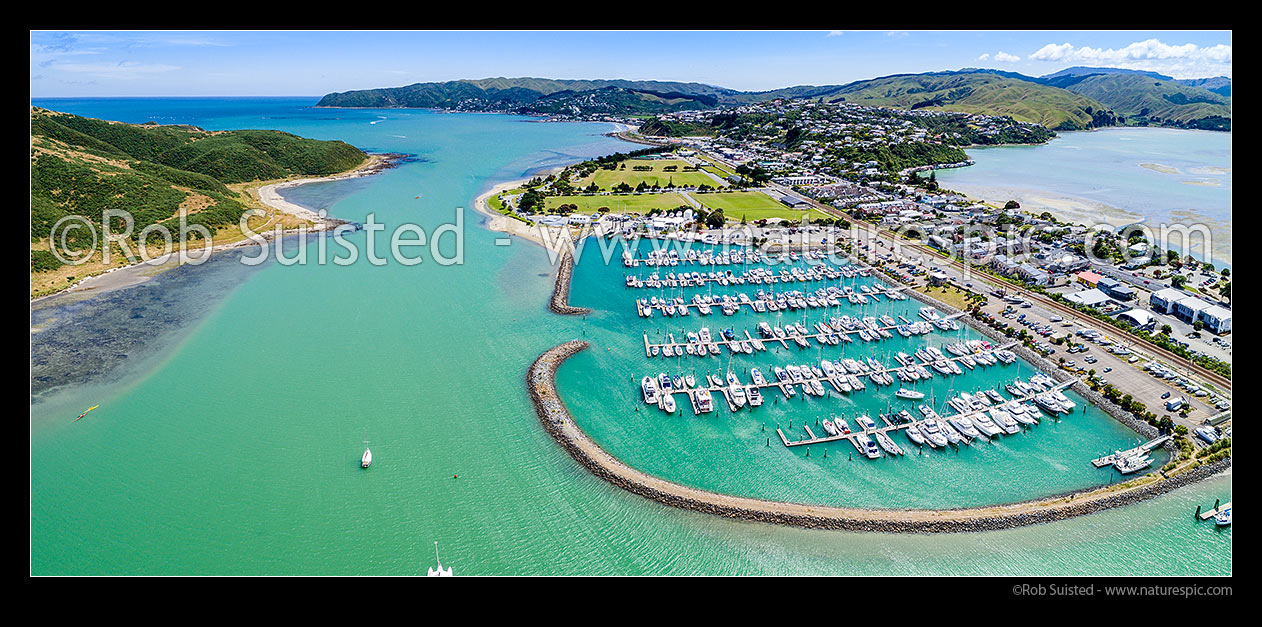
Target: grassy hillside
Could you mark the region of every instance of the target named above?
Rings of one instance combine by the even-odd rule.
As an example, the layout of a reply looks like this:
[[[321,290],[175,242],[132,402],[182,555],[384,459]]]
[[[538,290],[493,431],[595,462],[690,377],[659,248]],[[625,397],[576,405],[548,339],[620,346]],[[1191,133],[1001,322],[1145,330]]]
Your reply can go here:
[[[1008,115],[1019,121],[1037,123],[1056,130],[1084,129],[1101,124],[1101,112],[1109,108],[1092,98],[1062,89],[986,72],[968,73],[947,72],[909,75],[897,75],[853,83],[815,97],[826,102],[849,102],[868,105],[916,109],[923,108],[995,115]]]
[[[613,88],[646,94],[690,99],[699,97],[713,106],[719,96],[738,93],[732,90],[702,84],[658,81],[603,80],[561,80],[534,78],[500,78],[477,79],[431,83],[418,83],[401,87],[351,91],[327,94],[315,105],[322,107],[419,108],[458,108],[462,106],[484,109],[518,110],[550,96],[581,94]]]
[[[1174,81],[1156,79],[1148,76],[1129,74],[1103,74],[1088,76],[1067,85],[1066,89],[1099,101],[1128,119],[1151,123],[1206,128],[1230,127],[1231,99],[1199,87],[1184,85]]]
[[[352,169],[364,162],[367,154],[343,142],[309,140],[278,131],[244,131],[208,132],[194,127],[125,124],[82,117],[31,107],[31,265],[33,293],[52,288],[36,275],[61,271],[63,264],[50,252],[49,235],[54,225],[65,216],[80,215],[99,228],[106,209],[129,210],[135,220],[131,241],[139,245],[138,233],[150,224],[163,224],[178,233],[179,211],[185,210],[188,224],[200,224],[211,230],[235,226],[253,202],[243,186],[253,181],[301,176],[322,176]],[[89,249],[93,235],[82,230],[68,234],[65,247],[73,251]]]

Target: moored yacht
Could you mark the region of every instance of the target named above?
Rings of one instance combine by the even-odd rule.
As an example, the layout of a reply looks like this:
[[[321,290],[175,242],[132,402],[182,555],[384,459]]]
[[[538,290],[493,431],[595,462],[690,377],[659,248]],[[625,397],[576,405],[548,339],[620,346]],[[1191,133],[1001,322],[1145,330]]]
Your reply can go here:
[[[658,401],[658,391],[656,382],[653,377],[647,376],[642,379],[642,391],[644,402],[647,404],[656,404]]]

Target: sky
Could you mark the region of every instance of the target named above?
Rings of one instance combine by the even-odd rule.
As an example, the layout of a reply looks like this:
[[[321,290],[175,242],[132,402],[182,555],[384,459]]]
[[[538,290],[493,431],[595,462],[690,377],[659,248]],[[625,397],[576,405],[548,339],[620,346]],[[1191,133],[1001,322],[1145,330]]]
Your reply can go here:
[[[1151,70],[1178,78],[1231,77],[1231,32],[1119,31],[854,31],[492,32],[109,31],[30,31],[30,89],[32,98],[124,96],[317,96],[330,92],[398,86],[421,82],[498,77],[659,80],[697,82],[753,92],[796,85],[839,84],[893,74],[985,67],[1038,76],[1076,65]]]

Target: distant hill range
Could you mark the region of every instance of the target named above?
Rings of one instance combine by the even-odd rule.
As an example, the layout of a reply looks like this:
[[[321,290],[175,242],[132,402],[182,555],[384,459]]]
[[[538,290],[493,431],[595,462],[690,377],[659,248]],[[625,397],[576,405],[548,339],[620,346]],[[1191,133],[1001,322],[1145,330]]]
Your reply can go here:
[[[1000,70],[968,68],[963,70],[887,76],[840,85],[796,86],[760,92],[745,92],[700,83],[620,80],[562,80],[531,78],[498,78],[415,84],[403,87],[331,93],[321,98],[317,107],[426,108],[582,116],[600,114],[646,116],[676,111],[765,102],[780,98],[810,99],[830,103],[843,102],[910,109],[928,109],[1010,116],[1019,121],[1038,123],[1055,130],[1075,130],[1119,124],[1164,125],[1230,131],[1230,77],[1176,80],[1156,73],[1112,68],[1072,67],[1040,78]]]

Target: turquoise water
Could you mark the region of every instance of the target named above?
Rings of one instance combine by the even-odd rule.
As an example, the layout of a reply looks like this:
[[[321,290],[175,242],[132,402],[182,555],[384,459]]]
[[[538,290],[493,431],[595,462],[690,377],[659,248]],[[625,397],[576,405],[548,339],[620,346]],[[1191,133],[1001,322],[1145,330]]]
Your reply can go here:
[[[618,369],[590,383],[608,390],[611,412],[623,408],[644,359],[638,335],[617,336],[618,325],[638,322],[616,265],[606,281],[581,263],[574,300],[606,309],[585,319],[554,316],[545,309],[552,271],[542,251],[519,242],[503,247],[467,213],[464,265],[373,266],[279,265],[240,270],[240,284],[213,303],[157,357],[108,381],[61,390],[31,408],[31,571],[38,574],[417,574],[433,564],[432,541],[441,541],[444,562],[461,574],[681,574],[1118,573],[1229,573],[1231,532],[1191,523],[1193,508],[1231,497],[1230,478],[1216,479],[1131,508],[1029,529],[933,537],[811,532],[729,521],[670,509],[613,488],[580,468],[540,429],[521,383],[536,354],[568,338],[589,337],[594,347],[562,370],[561,389],[574,404],[594,403],[599,396],[581,388],[592,363],[617,358]],[[320,192],[338,217],[438,226],[490,185],[558,162],[626,148],[600,135],[603,125],[540,124],[506,116],[303,109],[303,101],[260,99],[193,104],[163,100],[82,101],[61,110],[122,120],[185,122],[212,128],[269,127],[424,157],[378,176]],[[765,479],[769,489],[810,491],[785,475],[835,475],[838,485],[855,481],[840,468],[805,459],[727,429],[722,409],[706,421],[687,419],[679,429],[709,430],[711,461],[720,455],[779,470]],[[946,489],[907,491],[918,478],[933,482],[937,466],[975,469],[974,482],[1003,483],[1009,453],[997,446],[992,458],[954,461],[941,454],[873,464],[856,460],[847,473],[868,473],[870,491],[896,486],[879,500],[946,498]],[[1064,430],[1072,435],[1094,424],[1090,415],[1043,426],[1002,446],[1038,448]],[[583,425],[622,455],[636,439],[618,436],[615,422],[596,417]],[[1003,499],[1003,488],[965,489],[962,498]],[[368,472],[357,467],[366,433],[376,458]],[[645,451],[681,441],[682,433],[669,427]],[[739,489],[752,480],[753,472],[722,480]],[[681,461],[680,480],[692,480],[695,461]],[[1074,477],[1082,468],[1052,448]],[[84,407],[102,405],[79,423],[70,422]],[[645,452],[650,469],[662,453]],[[701,453],[681,446],[683,460]]]
[[[1080,132],[1062,132],[1047,145],[968,148],[967,152],[976,165],[935,173],[944,187],[996,202],[1019,200],[1024,211],[1049,211],[1087,224],[1107,221],[1117,226],[1140,221],[1155,228],[1163,224],[1204,224],[1212,231],[1212,255],[1220,267],[1231,262],[1231,238],[1232,162],[1230,133],[1156,128],[1111,128]],[[1201,257],[1201,251],[1196,240],[1192,249]],[[1186,250],[1177,240],[1171,248]]]
[[[895,398],[899,383],[884,387],[868,382],[866,390],[842,395],[826,385],[827,396],[818,398],[799,393],[790,401],[774,388],[764,390],[764,405],[732,413],[718,396],[714,413],[695,416],[684,395],[676,395],[681,411],[672,416],[643,404],[638,383],[644,375],[693,373],[700,379],[731,370],[748,384],[750,368],[757,367],[770,378],[772,366],[819,363],[821,359],[872,358],[894,365],[894,354],[964,339],[987,339],[968,328],[868,343],[863,341],[822,348],[812,340],[810,349],[768,342],[768,351],[751,355],[662,358],[645,356],[643,334],[655,344],[708,326],[714,334],[727,327],[758,338],[757,323],[763,320],[774,326],[802,321],[808,328],[832,315],[881,316],[919,320],[920,301],[883,299],[863,307],[846,303],[827,314],[822,310],[757,314],[747,307],[729,317],[716,310],[709,316],[639,318],[633,299],[682,295],[690,303],[693,293],[753,293],[768,286],[737,286],[661,290],[625,288],[625,275],[647,276],[653,268],[624,268],[620,252],[605,266],[598,245],[587,245],[575,272],[570,303],[602,310],[591,315],[583,332],[594,348],[571,358],[559,373],[559,388],[580,426],[614,456],[646,472],[695,487],[769,499],[822,504],[879,507],[943,508],[1011,502],[1105,484],[1120,478],[1114,471],[1094,468],[1088,461],[1106,452],[1135,446],[1136,434],[1071,392],[1079,410],[1059,421],[1047,420],[1029,431],[948,452],[926,450],[922,456],[902,433],[892,437],[912,455],[873,461],[860,457],[848,440],[808,447],[785,448],[774,431],[779,426],[791,440],[806,439],[805,423],[817,435],[826,435],[818,421],[838,414],[857,430],[856,416],[907,411],[918,417],[917,402]],[[944,401],[959,392],[995,389],[1007,397],[1002,385],[1038,372],[1025,362],[980,367],[955,377],[940,376],[907,387],[923,392],[943,416],[954,413]],[[777,289],[815,289],[824,284],[858,287],[879,280],[860,277],[827,282],[771,286]],[[701,270],[700,265],[658,269],[662,276],[672,269]],[[650,250],[651,242],[640,242],[640,250]]]

